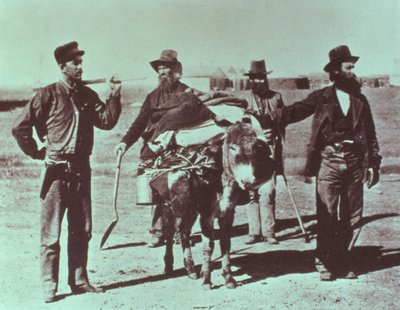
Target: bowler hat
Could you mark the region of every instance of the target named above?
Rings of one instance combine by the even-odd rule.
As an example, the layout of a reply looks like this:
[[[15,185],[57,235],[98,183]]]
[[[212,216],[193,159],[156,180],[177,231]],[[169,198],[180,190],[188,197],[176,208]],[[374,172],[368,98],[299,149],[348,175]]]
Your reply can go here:
[[[163,50],[161,54],[159,59],[150,62],[151,65],[156,72],[158,72],[158,68],[160,65],[171,66],[181,71],[182,65],[178,60],[177,57],[177,52],[173,50],[169,49],[165,49],[167,50]]]
[[[358,61],[359,57],[351,55],[350,48],[346,45],[342,45],[334,48],[329,52],[329,56],[330,62],[324,67],[324,71],[328,73],[332,71],[334,65],[340,63],[349,61],[354,63]]]
[[[267,71],[266,68],[265,62],[264,60],[261,60],[257,61],[251,61],[250,69],[249,72],[242,74],[246,76],[255,75],[267,75],[273,72],[274,71]]]
[[[64,63],[73,59],[75,55],[79,55],[81,56],[86,52],[78,48],[78,42],[74,41],[61,46],[59,46],[55,49],[54,54],[56,60],[58,64]]]

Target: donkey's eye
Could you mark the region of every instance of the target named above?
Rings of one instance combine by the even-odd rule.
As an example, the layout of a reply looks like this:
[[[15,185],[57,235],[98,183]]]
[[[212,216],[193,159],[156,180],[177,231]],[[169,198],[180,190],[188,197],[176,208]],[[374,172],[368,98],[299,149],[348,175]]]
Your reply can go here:
[[[230,151],[237,152],[238,150],[238,146],[232,145],[229,146]]]

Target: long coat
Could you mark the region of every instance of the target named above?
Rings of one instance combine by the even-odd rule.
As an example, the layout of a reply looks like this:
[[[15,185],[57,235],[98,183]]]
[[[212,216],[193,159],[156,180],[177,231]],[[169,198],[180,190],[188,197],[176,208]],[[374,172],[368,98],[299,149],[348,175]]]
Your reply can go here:
[[[141,137],[142,137],[146,143],[154,134],[156,124],[163,114],[164,114],[169,110],[175,108],[180,103],[169,100],[171,96],[184,92],[188,87],[188,86],[178,81],[174,86],[172,90],[168,92],[165,91],[159,86],[147,95],[138,115],[124,136],[121,141],[126,143],[129,148]],[[154,156],[154,155],[145,143],[141,151],[141,158],[144,159]]]
[[[332,135],[334,118],[334,106],[339,103],[333,86],[329,86],[313,92],[304,100],[270,113],[272,119],[285,126],[302,120],[312,115],[314,115],[305,171],[305,176],[317,176],[320,166],[323,143]],[[358,153],[363,155],[363,165],[367,168],[372,167],[379,168],[381,160],[379,153],[379,145],[377,140],[374,122],[369,104],[365,96],[360,93],[350,95],[352,113],[353,133],[354,145]]]

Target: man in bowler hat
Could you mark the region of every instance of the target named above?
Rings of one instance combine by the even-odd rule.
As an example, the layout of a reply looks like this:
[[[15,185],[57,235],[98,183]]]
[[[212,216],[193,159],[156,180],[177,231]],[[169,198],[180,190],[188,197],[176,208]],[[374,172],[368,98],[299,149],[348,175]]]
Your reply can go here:
[[[95,92],[82,83],[82,66],[84,51],[79,49],[76,41],[55,48],[54,56],[61,71],[61,80],[38,90],[35,95],[26,106],[15,122],[12,132],[23,152],[34,159],[45,161],[45,171],[40,196],[42,202],[41,215],[41,249],[40,254],[42,283],[45,302],[55,302],[58,282],[61,225],[65,213],[67,213],[68,225],[68,265],[69,271],[68,282],[73,293],[78,294],[90,292],[98,293],[103,291],[91,285],[88,278],[87,268],[88,248],[92,228],[91,209],[91,179],[90,156],[92,151],[94,127],[105,130],[111,130],[116,124],[121,113],[120,94],[121,84],[113,78],[109,79],[110,93],[107,103],[103,103]],[[36,141],[33,137],[33,127],[45,147],[39,149]]]
[[[271,152],[277,166],[275,171],[271,179],[261,186],[259,190],[249,192],[250,202],[247,206],[248,226],[248,236],[244,243],[251,244],[261,241],[265,241],[271,244],[277,244],[278,242],[275,236],[275,219],[276,175],[283,173],[282,141],[285,132],[283,128],[274,127],[273,129],[269,128],[262,128],[270,146]],[[248,86],[249,90],[244,93],[244,98],[248,103],[248,110],[257,118],[263,117],[267,113],[283,107],[283,103],[281,94],[270,89],[267,77],[272,71],[267,71],[264,59],[259,61],[251,61],[250,70],[244,75],[249,77]]]
[[[159,80],[159,84],[146,98],[140,110],[139,114],[115,149],[116,153],[120,151],[123,155],[141,136],[145,142],[141,150],[140,155],[141,163],[139,164],[138,175],[143,174],[143,166],[145,166],[154,159],[155,153],[148,147],[147,143],[156,130],[157,123],[163,114],[173,107],[168,106],[170,103],[170,99],[178,94],[190,90],[188,86],[180,82],[182,71],[182,65],[177,58],[177,52],[171,49],[167,49],[162,51],[160,58],[150,62],[151,67],[158,73]],[[157,247],[163,245],[165,240],[163,215],[163,206],[157,203],[152,210],[151,239],[148,244],[149,247]]]
[[[315,262],[321,281],[331,281],[338,277],[349,279],[357,278],[356,270],[357,266],[352,250],[360,231],[362,223],[363,201],[363,181],[369,189],[379,181],[379,171],[381,159],[374,123],[369,103],[366,98],[361,92],[361,85],[353,71],[359,57],[352,55],[348,46],[342,45],[332,49],[329,53],[329,62],[323,69],[328,73],[333,85],[314,91],[303,100],[269,113],[264,119],[264,125],[267,126],[277,122],[283,126],[300,121],[314,114],[311,132],[311,138],[305,172],[306,176],[317,176],[316,192],[317,212],[317,241]]]

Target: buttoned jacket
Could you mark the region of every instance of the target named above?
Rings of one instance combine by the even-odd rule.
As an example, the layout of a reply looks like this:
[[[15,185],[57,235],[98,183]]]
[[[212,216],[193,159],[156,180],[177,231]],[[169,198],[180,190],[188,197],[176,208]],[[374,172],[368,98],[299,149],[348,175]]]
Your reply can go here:
[[[317,175],[320,167],[321,157],[321,152],[324,146],[324,141],[327,141],[332,134],[334,118],[334,108],[338,101],[334,86],[329,86],[322,89],[310,93],[307,98],[291,105],[270,113],[271,118],[284,126],[300,121],[312,115],[313,117],[310,142],[308,148],[307,161],[305,171],[305,176],[313,176]],[[372,167],[379,168],[381,160],[379,153],[379,146],[376,135],[375,126],[370,107],[368,101],[364,95],[360,93],[350,94],[350,107],[352,110],[352,119],[354,143],[354,147],[361,156],[364,167]]]

